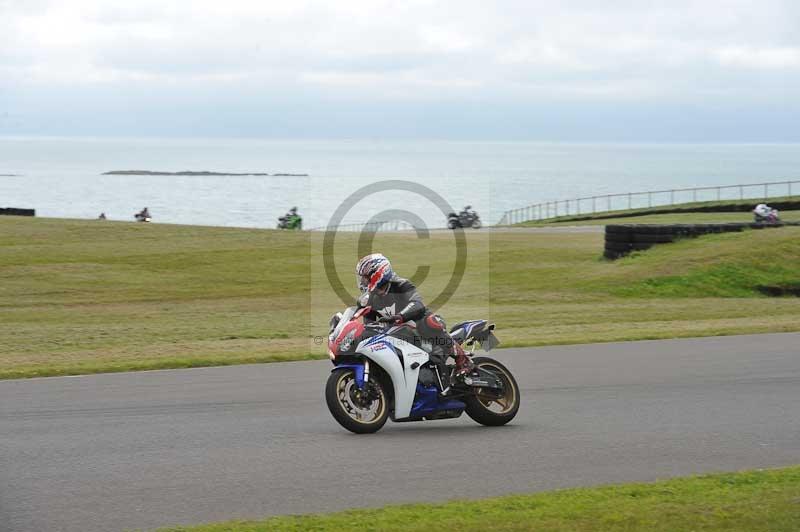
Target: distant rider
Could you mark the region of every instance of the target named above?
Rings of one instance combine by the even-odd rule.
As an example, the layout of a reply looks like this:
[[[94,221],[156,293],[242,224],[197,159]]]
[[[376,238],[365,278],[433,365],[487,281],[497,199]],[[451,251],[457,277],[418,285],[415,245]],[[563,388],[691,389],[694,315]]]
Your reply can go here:
[[[766,204],[763,203],[758,205],[754,208],[753,212],[755,216],[755,222],[764,221],[768,221],[772,222],[777,221],[778,217],[778,211],[770,207]]]
[[[364,256],[358,263],[356,269],[358,286],[362,293],[358,301],[358,307],[371,307],[372,311],[364,318],[368,321],[379,321],[398,324],[414,320],[419,337],[432,342],[434,355],[454,356],[456,364],[455,377],[462,377],[470,373],[474,365],[461,346],[450,337],[444,321],[440,316],[429,311],[426,307],[414,284],[408,280],[397,276],[393,271],[389,260],[380,253]]]
[[[292,207],[287,214],[279,218],[279,228],[288,229],[302,229],[302,219],[298,212],[297,207]]]

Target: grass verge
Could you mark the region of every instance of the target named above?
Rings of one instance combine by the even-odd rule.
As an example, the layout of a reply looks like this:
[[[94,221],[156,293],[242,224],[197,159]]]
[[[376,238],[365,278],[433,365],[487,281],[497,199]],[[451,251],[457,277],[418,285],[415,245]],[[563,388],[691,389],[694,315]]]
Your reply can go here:
[[[751,213],[741,212],[698,212],[692,213],[650,214],[644,213],[638,216],[613,218],[557,222],[552,223],[564,225],[597,225],[620,224],[666,224],[719,223],[750,223],[754,221]],[[780,215],[782,220],[786,222],[800,222],[800,211],[782,211]],[[548,225],[543,222],[539,224],[529,224],[533,226]]]
[[[700,202],[692,202],[680,204],[592,213],[587,213],[561,216],[540,221],[534,220],[517,224],[517,226],[539,226],[553,224],[584,225],[603,225],[613,223],[707,223],[750,222],[754,220],[751,211],[756,204],[766,201],[757,199],[731,200]],[[787,221],[797,221],[800,217],[800,211],[795,210],[800,202],[800,196],[771,197],[765,202],[778,208],[781,212],[781,217]]]
[[[688,477],[646,484],[629,484],[592,488],[571,489],[531,495],[508,496],[477,501],[457,501],[441,504],[424,504],[393,506],[372,510],[355,510],[325,515],[276,517],[262,521],[234,522],[165,529],[161,532],[240,532],[285,531],[400,530],[411,531],[434,530],[444,527],[462,531],[511,531],[536,530],[580,532],[597,531],[702,531],[793,532],[800,529],[800,466],[781,469]]]
[[[334,294],[320,265],[322,235],[264,230],[0,217],[0,378],[10,378],[264,362],[327,357],[319,338],[326,336],[328,316],[345,306]],[[466,232],[468,256],[464,277],[439,310],[451,324],[458,320],[487,316],[498,324],[498,334],[505,347],[791,331],[800,331],[800,298],[773,298],[767,304],[756,288],[759,284],[793,284],[800,280],[800,226],[773,230],[713,235],[662,246],[613,262],[601,260],[602,233],[546,234],[527,232]],[[404,234],[376,234],[373,247],[390,256],[399,274],[411,276],[421,264],[431,268],[419,289],[429,302],[446,287],[454,263],[453,235],[434,231],[427,240]],[[344,285],[354,293],[353,265],[358,257],[359,235],[340,234],[333,259]]]

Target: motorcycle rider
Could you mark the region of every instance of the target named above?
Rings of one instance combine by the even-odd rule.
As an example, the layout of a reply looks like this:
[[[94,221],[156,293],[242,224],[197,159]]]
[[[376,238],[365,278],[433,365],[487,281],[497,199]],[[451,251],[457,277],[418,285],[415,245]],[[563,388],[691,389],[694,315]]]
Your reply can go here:
[[[302,229],[302,217],[298,214],[298,210],[296,206],[290,209],[285,215],[278,218],[279,223],[278,228],[285,229]]]
[[[290,226],[294,227],[299,225],[302,221],[301,217],[298,213],[298,208],[295,206],[293,206],[286,215],[286,219]]]
[[[760,222],[765,221],[770,222],[774,222],[778,221],[778,211],[770,207],[766,204],[762,203],[757,205],[753,210],[754,217],[756,222]]]
[[[135,218],[138,220],[146,220],[152,217],[149,211],[148,207],[144,207],[140,212],[135,214]]]
[[[399,324],[414,320],[419,337],[432,343],[433,349],[432,355],[454,356],[456,364],[455,377],[461,378],[469,374],[475,366],[459,344],[452,339],[447,330],[442,317],[429,311],[426,307],[414,284],[410,281],[395,275],[388,259],[380,253],[364,256],[357,264],[356,271],[358,286],[362,293],[358,301],[358,307],[372,307],[371,312],[365,316],[365,320]]]

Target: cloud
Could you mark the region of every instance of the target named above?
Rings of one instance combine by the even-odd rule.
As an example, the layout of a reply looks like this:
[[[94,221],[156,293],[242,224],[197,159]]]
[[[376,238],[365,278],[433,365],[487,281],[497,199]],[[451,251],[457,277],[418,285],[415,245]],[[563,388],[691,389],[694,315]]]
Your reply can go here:
[[[671,2],[568,0],[559,3],[524,0],[489,2],[481,0],[388,0],[296,1],[207,0],[114,2],[110,0],[72,0],[68,2],[37,0],[0,1],[0,92],[44,94],[67,87],[93,94],[97,91],[159,91],[166,86],[192,91],[216,88],[215,105],[225,107],[245,93],[267,98],[295,94],[296,99],[334,99],[379,103],[462,101],[469,103],[616,102],[693,103],[722,99],[741,106],[764,101],[781,101],[800,91],[800,8],[793,0],[675,0]]]
[[[800,47],[762,48],[755,48],[743,46],[733,46],[720,49],[716,52],[716,56],[722,65],[756,69],[795,69],[800,68]]]

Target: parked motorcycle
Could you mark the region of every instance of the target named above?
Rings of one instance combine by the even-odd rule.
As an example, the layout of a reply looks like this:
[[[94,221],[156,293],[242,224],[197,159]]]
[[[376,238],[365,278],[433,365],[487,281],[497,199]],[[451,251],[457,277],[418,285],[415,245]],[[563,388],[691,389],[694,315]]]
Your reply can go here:
[[[458,214],[452,212],[448,214],[447,228],[451,229],[471,227],[478,230],[482,225],[481,221],[478,214],[474,210],[470,210],[472,206],[467,206]]]
[[[326,383],[325,395],[328,408],[335,419],[345,428],[355,433],[372,433],[378,431],[390,417],[395,422],[447,419],[460,417],[463,412],[480,424],[492,426],[504,425],[516,417],[520,404],[519,387],[510,371],[498,361],[488,357],[473,357],[475,368],[471,374],[459,379],[454,379],[454,365],[446,363],[443,356],[432,354],[432,345],[420,338],[412,321],[398,325],[385,325],[381,323],[364,323],[363,317],[372,309],[351,307],[332,317],[329,341],[329,356],[335,365]],[[483,320],[461,322],[452,328],[451,335],[455,341],[472,349],[467,354],[472,357],[478,343],[486,352],[500,344],[493,333],[495,326]]]

